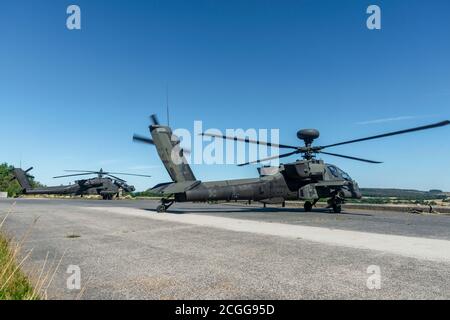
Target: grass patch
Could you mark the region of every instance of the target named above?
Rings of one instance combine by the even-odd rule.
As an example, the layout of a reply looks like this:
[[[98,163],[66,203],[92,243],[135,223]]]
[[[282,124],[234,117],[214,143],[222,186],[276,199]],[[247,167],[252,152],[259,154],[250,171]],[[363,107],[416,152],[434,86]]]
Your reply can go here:
[[[11,248],[8,240],[4,236],[0,235],[0,300],[21,300],[38,299],[38,296],[34,292],[33,288],[25,275],[21,272],[20,267],[16,262],[16,255]]]

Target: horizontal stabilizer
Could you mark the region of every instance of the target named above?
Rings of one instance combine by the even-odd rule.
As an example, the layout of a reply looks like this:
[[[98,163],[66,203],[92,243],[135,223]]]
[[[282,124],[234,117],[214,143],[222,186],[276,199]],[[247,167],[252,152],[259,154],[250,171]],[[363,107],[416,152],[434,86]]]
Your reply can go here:
[[[160,184],[151,189],[151,192],[165,194],[170,194],[183,193],[199,185],[202,182],[197,180],[198,181],[188,181],[169,183]]]

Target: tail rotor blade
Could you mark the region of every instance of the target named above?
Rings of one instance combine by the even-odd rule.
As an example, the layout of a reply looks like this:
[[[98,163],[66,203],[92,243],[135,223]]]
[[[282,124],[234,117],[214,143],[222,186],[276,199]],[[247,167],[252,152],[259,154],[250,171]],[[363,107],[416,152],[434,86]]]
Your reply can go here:
[[[191,150],[184,148],[182,148],[181,151],[181,155],[187,154],[191,154]]]
[[[151,120],[153,125],[160,125],[160,124],[156,115],[157,114],[152,114],[150,117]]]
[[[154,141],[150,138],[143,136],[135,134],[133,136],[133,141],[136,142],[144,143],[153,145],[155,144]]]
[[[33,170],[33,167],[31,167],[26,170],[23,172],[27,173],[32,170]]]

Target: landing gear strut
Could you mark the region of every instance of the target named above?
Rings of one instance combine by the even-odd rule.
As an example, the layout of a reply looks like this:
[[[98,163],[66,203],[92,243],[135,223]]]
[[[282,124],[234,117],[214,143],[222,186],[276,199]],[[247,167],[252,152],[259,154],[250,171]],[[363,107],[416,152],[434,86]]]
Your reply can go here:
[[[161,204],[157,206],[156,210],[158,213],[162,213],[167,211],[167,210],[174,202],[174,200],[162,199],[161,202],[162,202]]]

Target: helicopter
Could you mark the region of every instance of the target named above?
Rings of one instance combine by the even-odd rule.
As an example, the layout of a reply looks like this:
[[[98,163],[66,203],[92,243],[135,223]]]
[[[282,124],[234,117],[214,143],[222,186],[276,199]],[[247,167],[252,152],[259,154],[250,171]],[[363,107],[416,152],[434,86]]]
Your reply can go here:
[[[112,172],[103,171],[102,167],[99,171],[65,170],[67,172],[77,172],[76,174],[72,174],[57,176],[52,178],[58,178],[78,176],[89,175],[95,174],[97,177],[86,179],[77,180],[74,184],[48,187],[32,188],[29,178],[35,178],[28,173],[34,168],[31,167],[25,171],[19,168],[13,168],[13,177],[11,181],[16,179],[19,183],[22,189],[22,193],[34,195],[38,194],[77,195],[81,196],[90,194],[95,195],[100,195],[103,200],[112,200],[114,196],[119,197],[122,191],[125,192],[131,192],[135,191],[134,186],[126,184],[126,181],[113,175],[127,175],[132,176],[151,177],[146,175]]]
[[[317,153],[374,164],[382,162],[323,151],[325,149],[341,145],[354,143],[440,127],[450,124],[448,120],[428,125],[351,140],[320,146],[316,146],[312,143],[321,135],[317,129],[302,129],[297,132],[297,138],[303,141],[303,146],[297,146],[271,143],[257,140],[207,133],[200,135],[221,139],[225,139],[292,150],[283,154],[240,164],[239,166],[254,164],[277,158],[284,158],[300,154],[302,158],[290,163],[282,164],[274,170],[266,167],[259,168],[260,177],[256,178],[203,182],[196,179],[184,156],[178,137],[174,136],[170,127],[162,125],[158,122],[156,115],[152,115],[149,130],[152,138],[135,134],[132,141],[154,145],[172,181],[154,186],[150,191],[162,195],[161,203],[157,208],[157,212],[165,212],[174,202],[213,201],[227,201],[236,200],[257,201],[264,203],[280,203],[284,206],[286,200],[304,200],[304,211],[309,212],[320,199],[327,199],[328,207],[336,213],[340,213],[345,200],[351,198],[360,199],[362,196],[357,182],[350,177],[347,173],[336,166],[316,158]],[[174,162],[171,157],[173,149],[179,156],[181,160]]]

